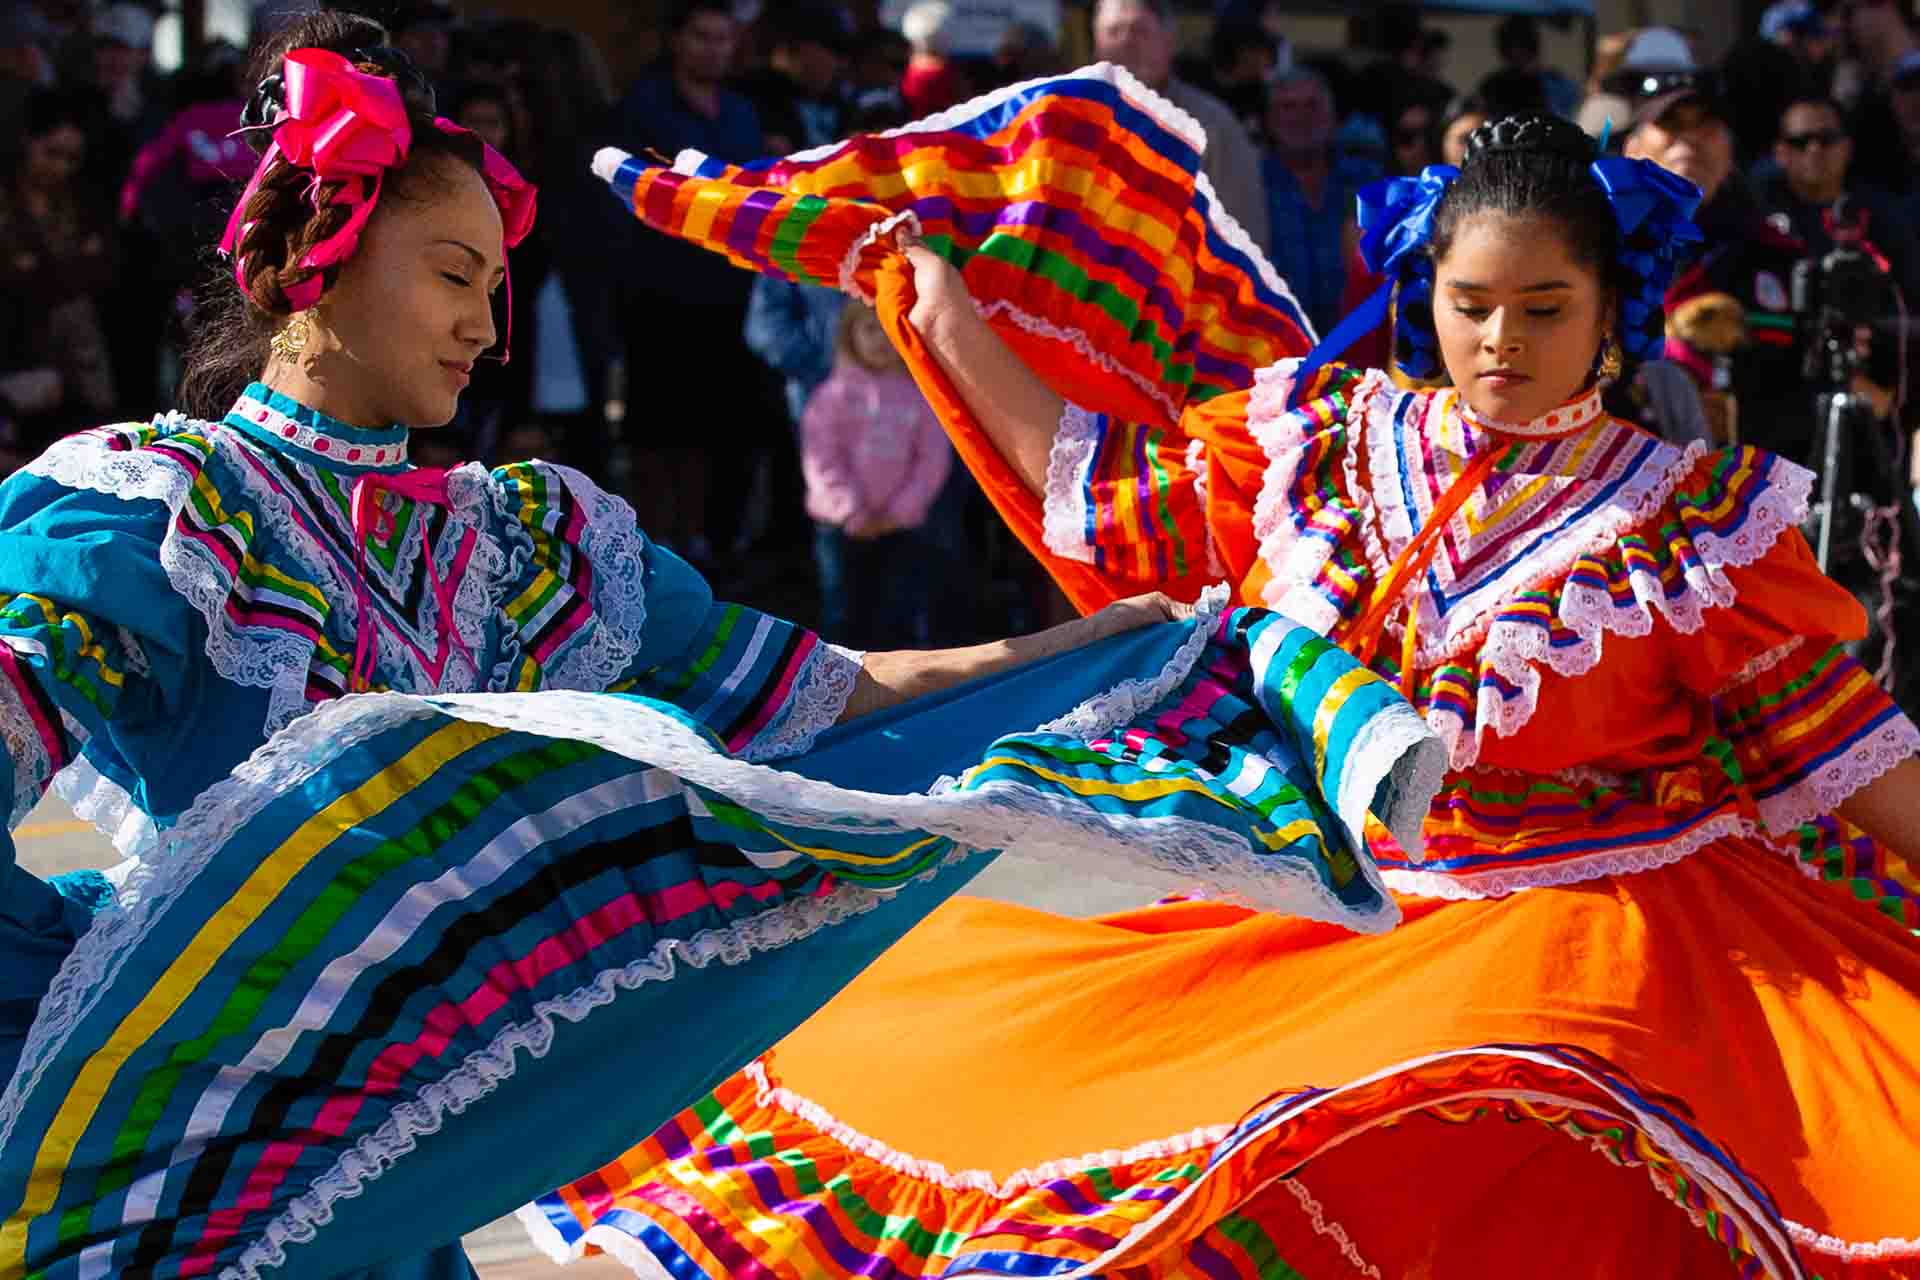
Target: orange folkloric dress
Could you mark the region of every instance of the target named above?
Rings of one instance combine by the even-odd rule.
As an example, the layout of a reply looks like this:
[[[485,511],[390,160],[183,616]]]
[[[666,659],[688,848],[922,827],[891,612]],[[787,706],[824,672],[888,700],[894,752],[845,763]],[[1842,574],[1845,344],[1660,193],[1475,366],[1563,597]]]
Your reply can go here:
[[[911,281],[896,261],[874,276],[879,305],[956,442],[1007,518],[1084,605],[1169,583],[1178,591],[1214,576],[1344,643],[1407,544],[1464,492],[1418,573],[1403,573],[1374,667],[1399,680],[1450,748],[1452,770],[1431,809],[1419,862],[1381,838],[1374,848],[1404,919],[1377,937],[1201,899],[1086,920],[964,897],[937,911],[792,1036],[619,1158],[522,1210],[531,1231],[557,1258],[603,1247],[650,1277],[1073,1277],[1920,1276],[1920,963],[1912,882],[1833,810],[1920,746],[1920,734],[1840,646],[1865,626],[1857,604],[1818,572],[1800,532],[1812,476],[1759,450],[1679,448],[1604,413],[1590,394],[1525,427],[1477,423],[1453,391],[1403,391],[1381,373],[1281,360],[1244,388],[1150,424],[1070,406],[1059,427],[1046,494],[1025,495],[905,324]],[[1045,130],[1046,97],[988,101],[995,128]],[[1064,375],[1069,343],[1047,376],[1069,396],[1100,381]],[[1124,80],[1128,102],[1149,115],[1165,106]]]

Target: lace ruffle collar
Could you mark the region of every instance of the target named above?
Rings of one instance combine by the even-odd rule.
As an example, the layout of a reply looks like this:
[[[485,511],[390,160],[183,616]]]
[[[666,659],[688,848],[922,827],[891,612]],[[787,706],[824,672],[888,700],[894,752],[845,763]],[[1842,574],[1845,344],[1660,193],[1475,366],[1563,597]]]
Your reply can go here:
[[[408,431],[405,427],[364,428],[347,425],[257,382],[249,385],[224,419],[225,423],[280,451],[297,454],[302,460],[338,469],[392,470],[404,467],[408,460]]]
[[[1449,396],[1460,417],[1475,430],[1498,435],[1530,439],[1549,439],[1568,435],[1586,429],[1602,416],[1602,388],[1596,384],[1583,393],[1525,424],[1508,423],[1485,417],[1475,412],[1464,397],[1456,394]]]

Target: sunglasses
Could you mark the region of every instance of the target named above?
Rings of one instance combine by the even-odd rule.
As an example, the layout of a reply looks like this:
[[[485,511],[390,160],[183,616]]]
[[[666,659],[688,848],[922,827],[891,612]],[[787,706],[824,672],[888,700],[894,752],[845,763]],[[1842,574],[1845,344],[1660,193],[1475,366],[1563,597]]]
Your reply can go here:
[[[1816,145],[1826,148],[1832,148],[1848,140],[1848,135],[1838,130],[1824,130],[1813,132],[1781,135],[1780,141],[1788,148],[1795,151],[1804,151]]]

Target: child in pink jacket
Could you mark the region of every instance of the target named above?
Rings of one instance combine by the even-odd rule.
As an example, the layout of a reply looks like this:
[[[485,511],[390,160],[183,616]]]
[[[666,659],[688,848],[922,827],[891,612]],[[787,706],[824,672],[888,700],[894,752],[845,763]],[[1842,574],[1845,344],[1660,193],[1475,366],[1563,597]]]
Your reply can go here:
[[[837,327],[833,371],[807,402],[801,421],[801,452],[808,514],[816,521],[815,552],[823,598],[823,636],[867,649],[926,647],[929,641],[933,583],[941,576],[940,559],[923,526],[952,469],[953,451],[934,415],[870,309],[856,303],[844,307]]]

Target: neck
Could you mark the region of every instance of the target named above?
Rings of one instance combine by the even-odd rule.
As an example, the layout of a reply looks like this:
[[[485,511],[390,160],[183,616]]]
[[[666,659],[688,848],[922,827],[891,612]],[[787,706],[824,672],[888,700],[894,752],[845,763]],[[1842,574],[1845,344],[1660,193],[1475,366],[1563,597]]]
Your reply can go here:
[[[392,425],[375,410],[365,396],[357,396],[341,387],[338,380],[314,372],[304,365],[270,358],[258,380],[271,390],[346,425],[374,429]]]
[[[1326,147],[1307,150],[1279,150],[1281,161],[1302,185],[1316,185],[1323,181],[1330,169],[1330,156]]]

